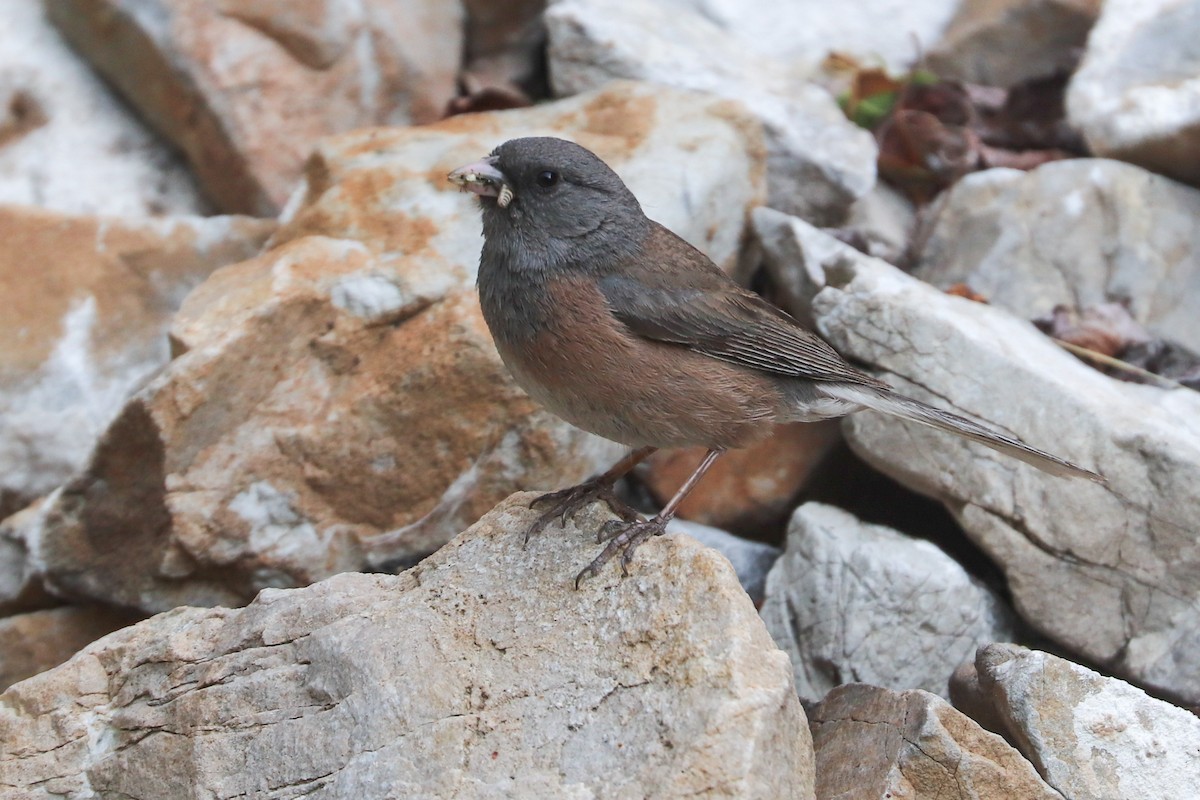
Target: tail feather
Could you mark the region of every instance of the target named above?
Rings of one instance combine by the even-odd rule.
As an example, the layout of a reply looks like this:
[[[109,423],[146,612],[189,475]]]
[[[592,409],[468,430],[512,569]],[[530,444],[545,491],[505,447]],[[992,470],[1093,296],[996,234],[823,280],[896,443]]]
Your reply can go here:
[[[1058,457],[1028,445],[1013,437],[962,417],[893,392],[845,384],[826,384],[821,387],[824,392],[839,399],[858,404],[867,408],[949,432],[980,443],[1032,465],[1050,474],[1069,477],[1080,477],[1101,483],[1105,482],[1103,476]]]

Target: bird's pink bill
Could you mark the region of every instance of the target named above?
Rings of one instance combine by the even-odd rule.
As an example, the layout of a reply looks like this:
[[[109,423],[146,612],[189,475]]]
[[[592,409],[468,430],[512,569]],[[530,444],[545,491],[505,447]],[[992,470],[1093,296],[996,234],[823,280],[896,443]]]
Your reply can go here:
[[[458,185],[461,190],[483,197],[496,197],[498,206],[505,209],[515,197],[504,175],[494,164],[494,159],[487,157],[477,162],[460,167],[449,173],[447,177],[449,181]]]

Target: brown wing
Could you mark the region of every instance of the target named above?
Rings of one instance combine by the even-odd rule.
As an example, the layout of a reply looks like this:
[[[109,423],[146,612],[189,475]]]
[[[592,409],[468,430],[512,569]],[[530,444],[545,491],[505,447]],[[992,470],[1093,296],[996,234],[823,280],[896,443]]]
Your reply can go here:
[[[624,270],[604,277],[598,283],[616,317],[638,336],[678,344],[714,358],[767,372],[822,381],[851,383],[887,389],[887,385],[848,364],[831,346],[783,312],[738,286],[698,251],[659,226],[651,236],[637,269]]]

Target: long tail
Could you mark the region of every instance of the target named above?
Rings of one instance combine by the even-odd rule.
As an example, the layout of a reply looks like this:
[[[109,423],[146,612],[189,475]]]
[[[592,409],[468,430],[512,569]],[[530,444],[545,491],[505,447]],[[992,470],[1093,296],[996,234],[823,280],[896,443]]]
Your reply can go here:
[[[980,443],[1025,462],[1053,475],[1084,478],[1101,483],[1106,482],[1103,476],[1058,457],[1030,446],[1011,436],[988,428],[970,420],[893,392],[846,384],[821,384],[822,391],[836,398],[952,433]]]

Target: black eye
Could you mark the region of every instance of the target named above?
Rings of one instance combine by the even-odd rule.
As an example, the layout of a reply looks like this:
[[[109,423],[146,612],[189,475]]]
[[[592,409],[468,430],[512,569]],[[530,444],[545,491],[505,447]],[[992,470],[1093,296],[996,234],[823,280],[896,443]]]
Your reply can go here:
[[[546,170],[539,173],[535,178],[537,185],[543,188],[548,188],[556,184],[559,180],[559,173],[555,171]]]

